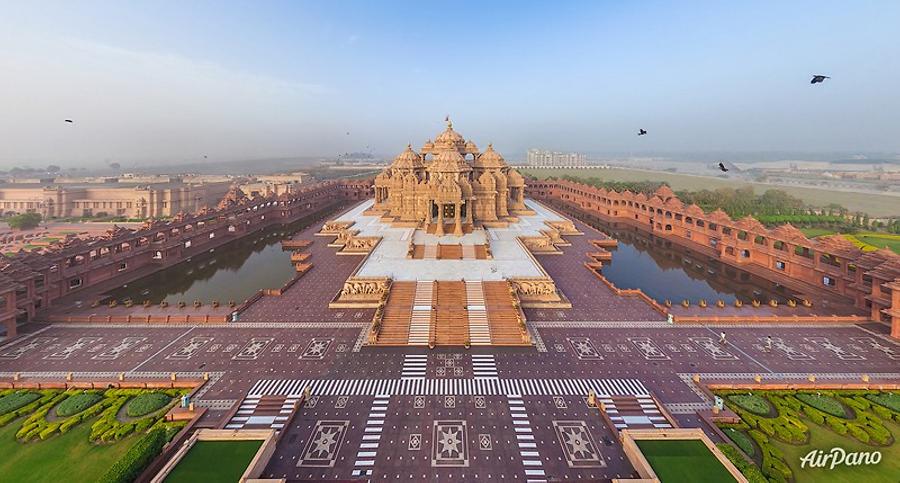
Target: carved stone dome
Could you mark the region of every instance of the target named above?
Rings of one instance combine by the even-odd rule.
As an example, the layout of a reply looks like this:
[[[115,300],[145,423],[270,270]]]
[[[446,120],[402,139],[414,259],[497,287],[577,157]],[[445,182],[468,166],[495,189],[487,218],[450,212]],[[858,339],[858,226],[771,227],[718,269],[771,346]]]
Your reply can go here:
[[[392,167],[402,169],[414,169],[423,167],[423,164],[421,156],[413,150],[409,144],[408,144],[405,150],[396,157],[393,162]]]
[[[475,167],[486,168],[499,168],[507,166],[505,160],[502,155],[493,149],[492,144],[489,144],[486,150],[481,155],[477,156],[474,165]]]

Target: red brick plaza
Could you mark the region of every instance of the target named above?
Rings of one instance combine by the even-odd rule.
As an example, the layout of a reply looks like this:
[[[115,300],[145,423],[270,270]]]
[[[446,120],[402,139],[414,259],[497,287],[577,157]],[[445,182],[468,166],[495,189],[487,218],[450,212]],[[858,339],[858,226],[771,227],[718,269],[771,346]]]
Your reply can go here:
[[[669,322],[667,314],[640,297],[618,294],[585,265],[603,234],[578,221],[573,224],[584,235],[564,236],[556,254],[536,257],[572,308],[524,307],[530,345],[517,347],[411,346],[387,347],[368,344],[375,308],[327,308],[367,255],[339,255],[330,238],[313,236],[323,228],[323,219],[293,237],[313,241],[303,249],[311,266],[281,293],[261,296],[241,310],[237,321],[193,323],[60,322],[48,323],[39,318],[21,326],[19,336],[0,345],[0,383],[19,373],[31,378],[54,378],[71,371],[77,376],[112,376],[123,371],[130,377],[209,373],[212,379],[194,401],[207,409],[202,423],[219,428],[272,427],[283,433],[263,476],[297,480],[446,481],[602,480],[637,476],[617,438],[621,428],[705,427],[695,414],[712,404],[691,379],[750,382],[759,374],[764,382],[804,382],[811,373],[820,381],[857,382],[866,374],[872,384],[899,381],[900,345],[890,337],[890,317],[897,317],[883,296],[894,282],[877,279],[891,267],[889,259],[869,269],[867,255],[837,260],[841,268],[822,261],[823,247],[812,247],[813,262],[785,256],[792,277],[854,268],[860,287],[843,275],[834,290],[853,314],[876,315],[876,321],[750,322],[756,308],[728,312],[735,318],[719,323]],[[721,238],[720,252],[746,267],[772,254],[762,249],[745,258],[746,240]],[[274,401],[295,400],[309,388],[310,396],[290,421],[280,420],[270,410]],[[608,404],[621,405],[622,419],[611,420],[585,403],[591,391]],[[534,197],[558,196],[560,186],[536,185]],[[691,240],[708,240],[711,234],[692,231]],[[79,248],[87,261],[97,246]],[[664,225],[679,226],[674,217]]]

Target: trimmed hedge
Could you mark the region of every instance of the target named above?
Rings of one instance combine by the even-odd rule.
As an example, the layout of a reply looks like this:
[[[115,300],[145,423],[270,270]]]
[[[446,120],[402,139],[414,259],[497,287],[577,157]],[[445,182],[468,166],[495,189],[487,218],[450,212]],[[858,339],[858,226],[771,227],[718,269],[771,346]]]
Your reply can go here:
[[[728,399],[740,407],[750,412],[760,416],[768,416],[771,412],[771,406],[765,398],[754,394],[733,394],[728,396]]]
[[[747,479],[751,483],[768,483],[768,479],[763,474],[756,465],[750,463],[732,446],[726,443],[720,443],[716,445],[723,453]]]
[[[732,428],[724,428],[723,431],[743,452],[749,456],[753,456],[756,452],[751,439],[746,433]]]
[[[824,394],[802,393],[798,393],[794,396],[802,402],[833,416],[844,418],[848,418],[847,411],[839,401],[829,395]]]
[[[36,409],[22,424],[15,437],[25,442],[29,441],[45,432],[52,423],[46,422],[46,416],[51,409],[67,397],[67,393],[57,393],[46,400],[46,402]],[[44,439],[50,434],[45,434],[40,438]],[[59,428],[57,424],[54,430]],[[45,400],[43,397],[39,402]]]
[[[103,396],[95,392],[84,392],[82,393],[74,394],[61,402],[56,409],[56,415],[60,417],[66,417],[74,415],[83,411],[103,400]]]
[[[161,452],[166,442],[166,431],[161,428],[150,431],[143,436],[128,450],[123,457],[110,467],[106,473],[100,479],[100,483],[130,483],[137,479],[143,471]]]
[[[897,413],[900,413],[900,394],[891,392],[882,392],[884,393],[870,394],[866,395],[865,398],[889,409]]]
[[[14,411],[41,398],[41,394],[28,391],[15,391],[0,397],[0,415],[3,415],[12,411]]]
[[[126,410],[126,414],[130,417],[140,417],[154,412],[164,407],[172,401],[172,397],[164,393],[158,392],[152,392],[139,395],[127,403]]]

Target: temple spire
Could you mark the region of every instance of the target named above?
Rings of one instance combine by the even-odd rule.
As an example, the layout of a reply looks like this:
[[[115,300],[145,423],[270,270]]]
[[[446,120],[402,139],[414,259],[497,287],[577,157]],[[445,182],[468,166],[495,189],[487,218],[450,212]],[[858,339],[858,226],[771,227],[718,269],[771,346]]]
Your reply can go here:
[[[451,129],[452,129],[452,122],[450,119],[449,114],[445,116],[445,122],[447,123],[447,127]]]

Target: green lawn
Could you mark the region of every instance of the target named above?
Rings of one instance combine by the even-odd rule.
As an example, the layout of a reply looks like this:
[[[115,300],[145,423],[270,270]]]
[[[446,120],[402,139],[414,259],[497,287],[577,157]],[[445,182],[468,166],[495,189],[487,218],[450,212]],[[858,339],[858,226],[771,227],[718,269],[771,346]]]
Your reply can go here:
[[[662,483],[679,483],[683,482],[702,483],[719,483],[736,481],[731,475],[700,440],[636,440],[637,444]]]
[[[769,439],[783,452],[785,460],[791,468],[797,483],[850,483],[873,482],[895,482],[900,474],[900,443],[895,441],[891,447],[880,447],[865,445],[848,436],[841,436],[827,428],[814,424],[809,424],[810,442],[804,445],[796,446],[781,442],[773,438]],[[823,468],[800,468],[801,458],[814,449],[826,451],[839,446],[848,452],[877,450],[882,452],[882,460],[879,465],[838,466],[833,469]],[[891,431],[895,438],[900,437],[900,424],[885,422],[885,426]]]
[[[540,179],[552,176],[558,177],[569,176],[585,178],[596,177],[606,180],[625,181],[665,181],[675,190],[687,190],[714,189],[727,187],[734,188],[751,185],[756,193],[762,193],[769,189],[780,189],[814,206],[825,206],[831,203],[837,203],[853,211],[860,211],[875,217],[900,215],[900,197],[869,193],[860,193],[844,192],[813,188],[774,185],[733,180],[724,178],[700,176],[662,172],[653,172],[620,168],[602,169],[559,169],[517,168],[521,173],[534,176]]]
[[[900,255],[900,236],[896,235],[888,235],[879,233],[863,232],[855,235],[856,238],[865,243],[880,248],[889,248]]]
[[[0,428],[0,481],[8,482],[49,483],[60,483],[93,482],[98,480],[114,462],[118,460],[134,443],[135,437],[131,436],[111,445],[94,445],[89,440],[91,422],[83,422],[65,434],[55,436],[45,441],[38,441],[26,444],[17,443],[15,434],[21,424],[21,419]]]
[[[197,441],[194,445],[166,478],[165,483],[222,482],[230,482],[237,481],[243,473],[262,444],[262,439],[252,441]]]
[[[808,238],[814,238],[819,236],[835,234],[837,232],[829,228],[808,227],[798,227],[801,232]]]

